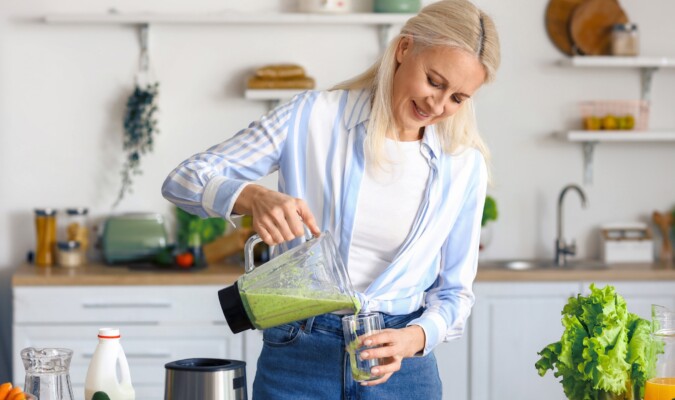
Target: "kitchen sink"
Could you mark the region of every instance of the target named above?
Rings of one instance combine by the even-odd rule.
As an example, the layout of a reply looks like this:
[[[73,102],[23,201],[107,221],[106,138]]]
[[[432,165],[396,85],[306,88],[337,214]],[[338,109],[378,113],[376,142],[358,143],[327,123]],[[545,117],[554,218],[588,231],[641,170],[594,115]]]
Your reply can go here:
[[[572,269],[576,270],[583,269],[600,269],[607,268],[607,265],[599,261],[595,260],[577,259],[579,260],[568,260],[566,264],[561,266],[556,265],[553,259],[512,259],[510,260],[497,260],[480,262],[481,267],[493,268],[497,269],[520,270],[551,269],[557,269],[561,270],[568,269]]]

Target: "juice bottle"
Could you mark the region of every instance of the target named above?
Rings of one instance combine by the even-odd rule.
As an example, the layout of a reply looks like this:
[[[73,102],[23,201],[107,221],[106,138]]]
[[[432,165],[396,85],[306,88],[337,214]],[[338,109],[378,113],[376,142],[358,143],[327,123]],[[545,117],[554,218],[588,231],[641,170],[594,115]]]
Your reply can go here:
[[[654,377],[648,380],[645,386],[645,395],[644,400],[671,400],[675,399],[675,313],[667,308],[659,305],[652,305],[652,337],[656,351],[657,357],[654,372]]]

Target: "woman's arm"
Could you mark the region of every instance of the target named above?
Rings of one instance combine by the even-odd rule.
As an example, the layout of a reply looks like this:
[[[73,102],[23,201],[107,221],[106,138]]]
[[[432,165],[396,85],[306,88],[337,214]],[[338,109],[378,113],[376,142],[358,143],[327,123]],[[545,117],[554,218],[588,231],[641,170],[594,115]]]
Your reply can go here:
[[[301,218],[315,235],[319,230],[307,206],[303,201],[252,183],[278,169],[288,131],[288,124],[293,114],[297,113],[302,103],[304,95],[297,96],[290,102],[277,108],[230,139],[203,152],[194,155],[174,169],[166,179],[162,187],[162,194],[170,201],[190,213],[204,217],[219,216],[231,220],[232,214],[248,214],[254,217],[254,228],[267,244],[275,244],[303,235]]]

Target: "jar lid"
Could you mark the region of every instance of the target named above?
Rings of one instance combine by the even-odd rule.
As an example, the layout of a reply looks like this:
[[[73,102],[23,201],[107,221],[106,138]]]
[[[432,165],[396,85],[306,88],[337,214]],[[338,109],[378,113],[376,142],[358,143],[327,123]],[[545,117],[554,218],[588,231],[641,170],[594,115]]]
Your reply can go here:
[[[81,245],[79,241],[68,241],[64,242],[58,242],[56,247],[60,250],[74,250],[79,249]]]
[[[56,209],[52,208],[39,208],[34,210],[36,215],[39,216],[51,216],[56,215],[57,211]]]
[[[612,30],[617,31],[635,31],[638,29],[636,24],[634,23],[626,23],[624,24],[615,24],[612,26]]]
[[[88,208],[82,207],[78,207],[80,208],[67,208],[66,210],[66,214],[71,216],[74,215],[87,215],[88,213]]]

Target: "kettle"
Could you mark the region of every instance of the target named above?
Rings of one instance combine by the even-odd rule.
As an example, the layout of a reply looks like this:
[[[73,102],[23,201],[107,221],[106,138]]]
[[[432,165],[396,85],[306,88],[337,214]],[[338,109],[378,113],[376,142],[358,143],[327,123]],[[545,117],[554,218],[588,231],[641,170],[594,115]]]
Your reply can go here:
[[[242,361],[222,359],[204,358],[193,358],[175,361],[165,364],[165,389],[164,400],[247,400],[247,394],[246,373],[245,369],[246,363]]]

